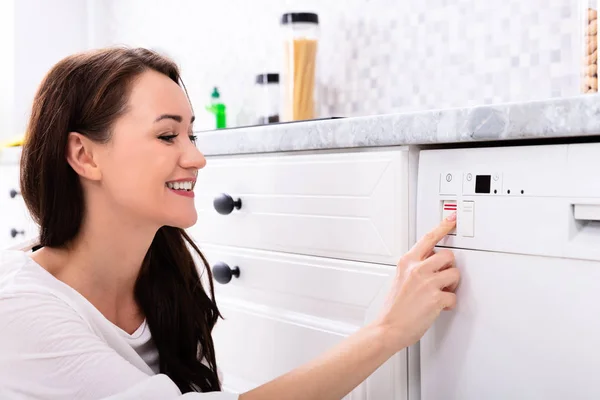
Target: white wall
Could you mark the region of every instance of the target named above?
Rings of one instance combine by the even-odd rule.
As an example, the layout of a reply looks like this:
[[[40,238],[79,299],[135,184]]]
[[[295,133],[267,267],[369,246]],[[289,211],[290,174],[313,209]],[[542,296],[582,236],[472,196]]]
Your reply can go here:
[[[173,56],[182,67],[184,79],[197,111],[208,102],[212,85],[219,86],[230,111],[229,120],[235,123],[236,115],[252,108],[256,101],[252,94],[255,74],[279,69],[282,38],[279,20],[281,14],[290,11],[315,11],[321,19],[317,84],[320,116],[349,116],[540,99],[578,94],[581,67],[579,1],[567,0],[294,0],[226,0],[210,1],[188,0],[96,0],[106,11],[97,24],[105,44],[124,44],[156,47]]]
[[[14,102],[14,48],[14,8],[12,0],[0,1],[0,53],[2,57],[0,64],[0,139],[9,137],[13,130]]]
[[[22,134],[25,130],[34,95],[41,81],[50,68],[65,56],[88,48],[88,4],[86,0],[1,0],[0,5],[0,50],[2,55],[0,87],[2,95],[0,101],[0,139]]]
[[[281,13],[288,11],[316,11],[321,18],[317,87],[319,116],[349,116],[540,99],[578,94],[581,69],[579,3],[571,0],[508,0],[500,2],[469,0],[251,0],[199,1],[195,0],[0,0],[0,50],[9,60],[2,60],[0,117],[0,136],[23,132],[35,90],[47,70],[63,56],[86,48],[118,44],[149,47],[164,51],[179,63],[198,118],[198,129],[211,122],[201,111],[209,100],[212,86],[219,86],[228,109],[228,120],[231,125],[249,122],[257,101],[253,91],[255,74],[279,70],[282,36],[278,21]]]
[[[39,84],[47,72],[54,64],[67,55],[86,49],[88,45],[87,36],[87,3],[83,0],[16,0],[15,5],[15,86],[16,90],[14,112],[15,118],[14,127],[19,133],[25,129],[33,98]]]

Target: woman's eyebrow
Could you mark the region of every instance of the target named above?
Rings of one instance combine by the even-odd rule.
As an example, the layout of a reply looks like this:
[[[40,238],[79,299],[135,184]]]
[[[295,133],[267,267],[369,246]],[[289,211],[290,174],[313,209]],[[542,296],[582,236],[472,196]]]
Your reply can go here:
[[[181,123],[183,120],[182,116],[173,114],[161,114],[155,121],[155,123],[165,119],[170,119],[174,120],[179,123]],[[190,123],[193,123],[195,119],[195,117],[193,114],[190,120]]]

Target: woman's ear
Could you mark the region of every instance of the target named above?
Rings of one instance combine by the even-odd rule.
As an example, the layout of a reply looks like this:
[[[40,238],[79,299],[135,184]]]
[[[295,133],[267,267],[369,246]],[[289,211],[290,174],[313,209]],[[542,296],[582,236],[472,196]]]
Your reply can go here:
[[[101,173],[98,165],[94,157],[95,156],[94,151],[96,148],[95,143],[83,135],[77,132],[70,132],[69,134],[66,151],[66,157],[68,162],[76,173],[82,177],[94,181],[101,179]]]

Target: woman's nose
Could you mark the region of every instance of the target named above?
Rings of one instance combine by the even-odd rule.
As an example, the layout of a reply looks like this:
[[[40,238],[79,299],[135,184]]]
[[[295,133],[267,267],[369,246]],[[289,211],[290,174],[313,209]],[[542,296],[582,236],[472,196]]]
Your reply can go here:
[[[185,149],[182,155],[181,160],[181,166],[186,169],[191,168],[199,169],[203,168],[206,164],[206,160],[204,156],[192,142],[186,144]]]

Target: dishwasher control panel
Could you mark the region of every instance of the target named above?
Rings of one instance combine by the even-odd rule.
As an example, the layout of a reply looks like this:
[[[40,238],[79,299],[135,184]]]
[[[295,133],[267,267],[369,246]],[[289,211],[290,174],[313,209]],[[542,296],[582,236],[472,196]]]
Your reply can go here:
[[[488,251],[517,252],[523,254],[600,259],[600,247],[596,245],[600,237],[600,143],[579,143],[529,146],[486,147],[424,150],[420,152],[418,172],[416,236],[420,237],[432,229],[451,213],[457,212],[456,228],[439,243],[445,247]]]
[[[457,224],[457,228],[450,233],[450,235],[466,237],[474,237],[475,233],[475,200],[457,200],[456,196],[499,195],[503,195],[502,176],[502,172],[497,172],[455,171],[444,171],[439,174],[440,214],[440,220],[445,218],[453,212],[458,213]],[[520,193],[524,193],[524,189],[520,189]],[[511,189],[507,189],[508,195]]]
[[[503,194],[502,177],[502,172],[487,172],[481,173],[470,171],[466,172],[456,171],[449,171],[440,173],[439,180],[439,193],[443,195],[456,195],[460,194],[471,195],[480,195]]]

